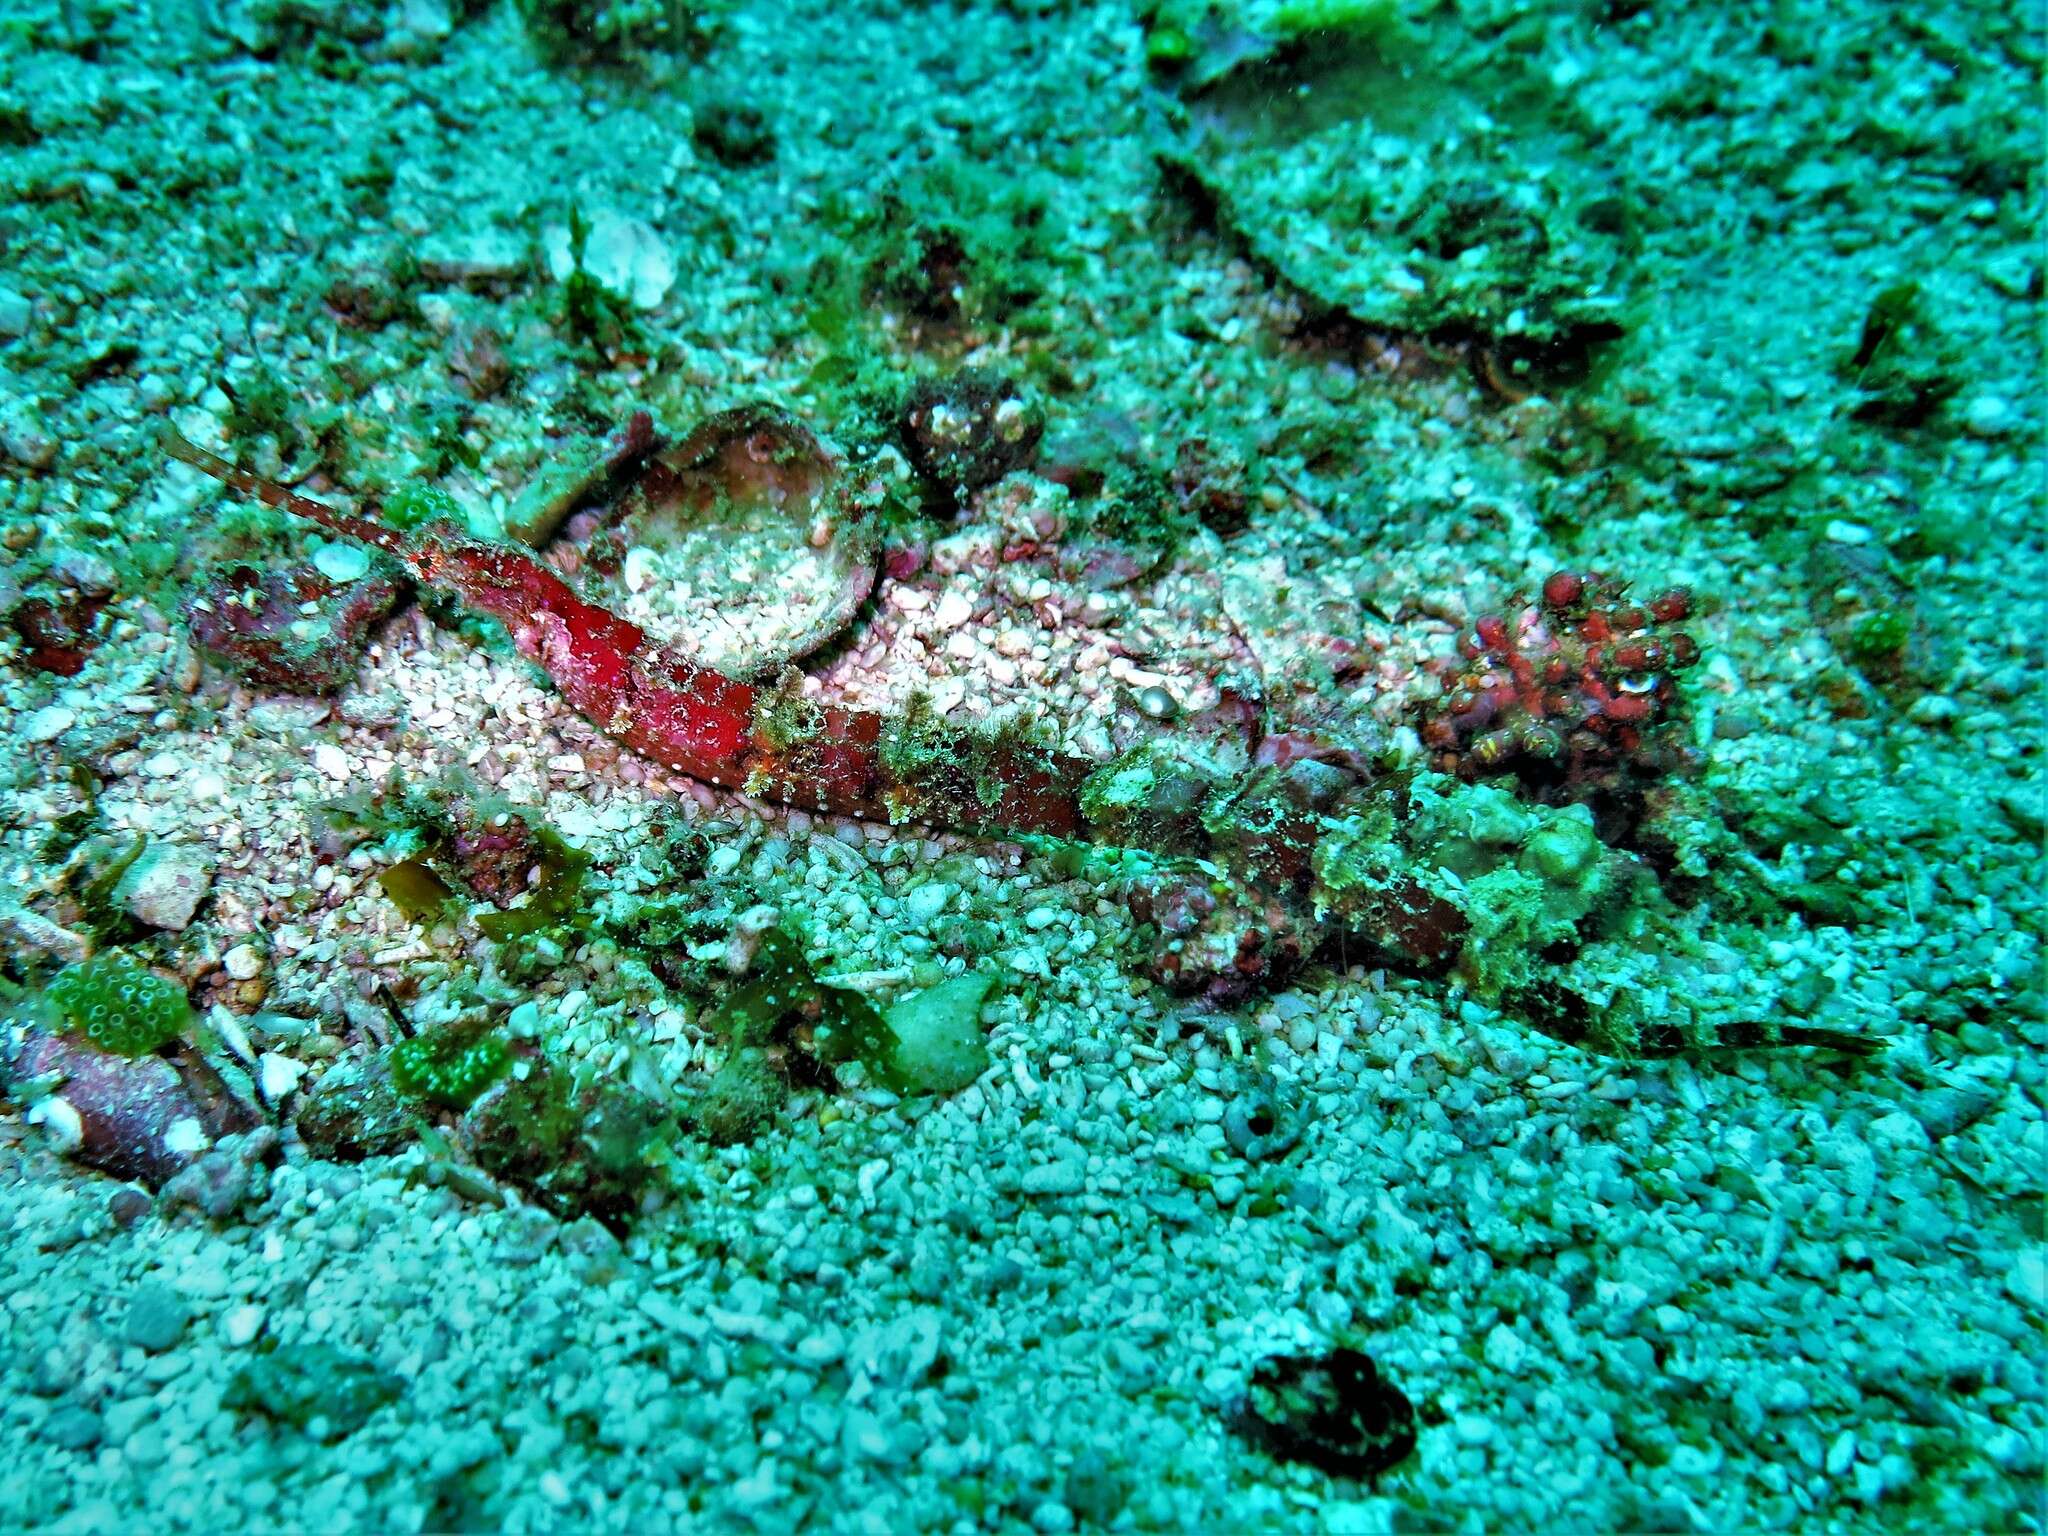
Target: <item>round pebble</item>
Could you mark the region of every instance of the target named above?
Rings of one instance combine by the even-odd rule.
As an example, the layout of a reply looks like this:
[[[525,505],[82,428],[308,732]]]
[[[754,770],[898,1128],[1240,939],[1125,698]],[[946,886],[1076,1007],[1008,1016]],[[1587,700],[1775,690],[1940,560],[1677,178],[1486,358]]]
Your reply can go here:
[[[136,1290],[130,1301],[123,1332],[125,1340],[151,1353],[159,1353],[173,1347],[182,1336],[191,1319],[190,1309],[170,1287],[159,1282],[147,1282]]]
[[[338,584],[345,584],[361,579],[369,571],[369,557],[365,551],[355,546],[343,544],[323,544],[313,553],[312,562],[315,568],[329,580]]]
[[[45,1441],[63,1450],[78,1452],[89,1450],[98,1445],[103,1437],[103,1424],[98,1415],[87,1409],[76,1405],[65,1405],[54,1410],[43,1422],[40,1433]]]

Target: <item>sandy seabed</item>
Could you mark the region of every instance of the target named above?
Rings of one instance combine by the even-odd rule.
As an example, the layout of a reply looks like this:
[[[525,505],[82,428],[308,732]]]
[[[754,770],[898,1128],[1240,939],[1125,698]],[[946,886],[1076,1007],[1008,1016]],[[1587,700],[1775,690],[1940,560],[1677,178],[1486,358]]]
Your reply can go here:
[[[1120,4],[583,6],[628,28],[618,59],[543,50],[509,5],[20,6],[0,21],[0,647],[0,985],[13,1051],[48,1017],[43,988],[92,939],[186,982],[203,1055],[269,1127],[162,1191],[82,1165],[62,1082],[10,1070],[0,1132],[0,1525],[40,1530],[2041,1530],[2044,1433],[2042,264],[2039,6],[1328,6],[1352,28],[1275,46],[1302,8],[1135,13]],[[1332,953],[1227,1008],[1198,1007],[1146,977],[1156,940],[1087,864],[1015,842],[817,817],[716,793],[623,753],[494,635],[433,600],[384,621],[340,693],[311,700],[242,680],[191,645],[184,605],[219,561],[347,557],[161,457],[161,423],[345,506],[430,480],[486,531],[532,504],[529,487],[642,405],[675,432],[716,409],[768,399],[852,448],[873,400],[970,365],[1010,376],[1048,421],[1041,469],[1099,446],[1162,468],[1198,436],[1243,468],[1247,527],[1199,529],[1133,582],[988,552],[1107,496],[1020,470],[933,523],[815,673],[818,695],[898,709],[918,690],[963,720],[1023,708],[1093,756],[1211,706],[1229,669],[1253,664],[1296,718],[1341,694],[1378,751],[1413,764],[1429,666],[1475,618],[1563,567],[1694,593],[1682,732],[1702,763],[1627,858],[1655,867],[1655,938],[1573,962],[1656,1017],[1808,1024],[1885,1042],[1872,1056],[1803,1048],[1601,1052],[1553,1039],[1475,978]],[[962,1091],[904,1097],[858,1078],[791,1083],[744,1138],[670,1137],[641,1211],[608,1225],[474,1165],[449,1114],[374,1150],[305,1126],[407,1034],[486,1023],[529,1056],[696,1116],[731,1051],[693,985],[602,936],[496,947],[460,920],[410,922],[376,878],[403,848],[336,828],[323,806],[460,769],[587,852],[593,910],[676,897],[714,927],[772,906],[802,930],[811,966],[887,1006],[949,975],[986,973],[985,1069]],[[1259,1362],[1342,1346],[1364,1350],[1416,1410],[1413,1455],[1363,1479],[1268,1453],[1236,1421]],[[700,646],[774,619],[773,557],[700,578]],[[90,606],[83,670],[50,671],[26,604]],[[96,866],[140,841],[148,879],[94,892]],[[605,298],[562,277],[572,213]]]

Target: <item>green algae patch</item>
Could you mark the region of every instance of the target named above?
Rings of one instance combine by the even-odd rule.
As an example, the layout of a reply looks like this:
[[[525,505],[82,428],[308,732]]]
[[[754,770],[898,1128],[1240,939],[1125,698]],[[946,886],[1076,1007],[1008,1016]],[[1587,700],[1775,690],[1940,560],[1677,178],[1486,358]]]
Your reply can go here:
[[[432,522],[447,521],[465,525],[465,514],[453,495],[444,489],[425,483],[412,483],[401,487],[385,501],[382,510],[383,519],[392,526],[409,531]]]
[[[489,1034],[470,1038],[438,1030],[401,1041],[390,1052],[390,1074],[393,1087],[403,1096],[422,1099],[455,1110],[466,1110],[490,1086],[511,1068],[510,1048],[502,1038]]]
[[[189,1030],[194,1018],[184,992],[122,952],[110,951],[65,968],[49,985],[48,996],[71,1032],[83,1035],[99,1048],[131,1059],[152,1053]]]
[[[431,870],[422,858],[413,857],[391,866],[377,875],[377,883],[407,920],[416,923],[429,921],[445,910],[449,904],[457,899],[454,891]]]
[[[871,1081],[899,1094],[948,1093],[964,1088],[987,1069],[989,1059],[978,1016],[994,982],[974,972],[948,979],[878,1011],[862,993],[819,980],[794,936],[779,928],[763,934],[745,983],[729,994],[710,1017],[708,1028],[732,1044],[735,1064],[764,1047],[790,1045],[822,1064],[858,1061]],[[749,1097],[754,1090],[737,1076],[720,1091]]]

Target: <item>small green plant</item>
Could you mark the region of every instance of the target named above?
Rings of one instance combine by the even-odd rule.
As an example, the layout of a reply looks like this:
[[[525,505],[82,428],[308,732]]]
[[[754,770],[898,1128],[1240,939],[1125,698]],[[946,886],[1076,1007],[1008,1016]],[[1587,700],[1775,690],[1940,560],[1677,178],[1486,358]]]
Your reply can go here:
[[[183,1033],[192,1023],[192,1011],[183,991],[120,951],[108,951],[66,968],[50,984],[47,995],[72,1030],[86,1036],[98,1048],[131,1058],[149,1055]]]
[[[1904,650],[1913,631],[1910,614],[1895,610],[1869,613],[1856,620],[1847,633],[1845,644],[1851,661],[1861,667],[1893,660]]]
[[[401,1094],[460,1111],[465,1110],[510,1069],[511,1053],[504,1039],[494,1034],[475,1035],[444,1030],[428,1032],[400,1042],[392,1047],[389,1061],[392,1084]]]
[[[437,486],[419,482],[403,485],[385,501],[382,511],[384,520],[394,526],[408,531],[434,521],[452,521],[460,525],[465,525],[464,514],[452,494]]]
[[[646,340],[628,301],[610,291],[585,268],[584,257],[590,226],[581,209],[571,206],[568,216],[568,248],[572,268],[561,280],[561,321],[571,336],[604,357],[642,345]]]

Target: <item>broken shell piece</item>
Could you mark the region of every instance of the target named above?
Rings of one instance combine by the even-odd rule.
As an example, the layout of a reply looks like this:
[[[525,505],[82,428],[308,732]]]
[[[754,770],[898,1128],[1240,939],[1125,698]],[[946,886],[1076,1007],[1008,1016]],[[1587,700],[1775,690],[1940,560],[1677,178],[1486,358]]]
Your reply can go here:
[[[584,565],[587,598],[620,612],[674,651],[739,678],[763,677],[819,650],[842,633],[873,589],[879,557],[876,522],[838,454],[797,418],[770,405],[749,405],[713,415],[678,443],[653,452],[606,517],[603,541],[594,541]],[[616,546],[611,559],[598,557],[603,542]]]
[[[520,495],[504,519],[507,534],[537,548],[553,538],[566,519],[580,508],[615,496],[625,488],[641,460],[657,445],[650,412],[636,409],[624,425],[604,439],[584,438],[562,446]]]

